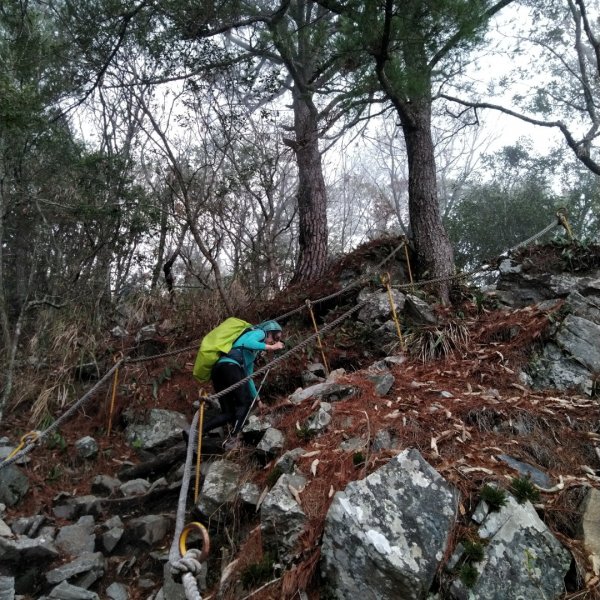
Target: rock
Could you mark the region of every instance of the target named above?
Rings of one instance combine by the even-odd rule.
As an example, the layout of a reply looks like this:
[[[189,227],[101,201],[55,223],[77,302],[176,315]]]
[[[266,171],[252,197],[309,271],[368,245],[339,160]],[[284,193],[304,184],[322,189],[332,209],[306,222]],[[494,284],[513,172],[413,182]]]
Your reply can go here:
[[[122,584],[117,582],[113,582],[106,590],[107,598],[110,600],[128,600],[129,596],[126,586]]]
[[[408,318],[417,323],[434,325],[437,324],[437,318],[429,304],[417,296],[410,294],[406,295],[406,302],[405,313]]]
[[[4,520],[0,519],[0,537],[13,537],[13,533],[10,527],[6,524]]]
[[[60,566],[46,573],[46,580],[51,584],[59,583],[77,577],[81,583],[82,579],[87,585],[80,586],[87,588],[95,581],[104,575],[106,565],[102,553],[90,553],[84,554],[69,563]]]
[[[74,498],[69,498],[66,503],[52,508],[52,510],[54,515],[58,518],[63,518],[69,520],[73,520],[79,516],[86,515],[99,516],[102,512],[102,500],[92,495],[86,495]]]
[[[90,436],[86,436],[79,439],[75,443],[75,448],[79,457],[86,459],[91,459],[96,457],[99,450],[98,445],[95,439]]]
[[[299,492],[303,489],[306,483],[306,479],[300,475],[283,474],[267,495],[261,505],[260,514],[262,542],[266,549],[274,552],[284,564],[291,559],[295,545],[307,522],[307,518],[302,508],[297,502],[290,490],[290,486]]]
[[[339,379],[345,375],[347,371],[343,368],[339,368],[330,372],[326,379],[327,384],[328,383],[337,383]]]
[[[123,537],[124,531],[123,527],[112,527],[107,531],[102,534],[102,545],[107,553],[111,553],[115,548]]]
[[[243,503],[252,507],[256,507],[257,504],[260,497],[261,492],[257,485],[251,482],[246,482],[240,487],[239,494],[239,498]]]
[[[564,320],[556,335],[556,339],[558,346],[562,348],[565,352],[591,372],[600,372],[600,345],[597,340],[600,340],[600,326],[584,318],[572,315],[568,315]]]
[[[0,600],[15,600],[15,581],[14,577],[10,576],[0,576]]]
[[[10,507],[16,505],[25,495],[29,489],[29,481],[19,468],[11,464],[0,470],[0,502]]]
[[[230,509],[232,504],[236,498],[241,476],[241,467],[236,463],[226,460],[217,460],[211,464],[206,474],[202,487],[198,509],[206,518],[217,521],[225,520],[230,514]]]
[[[391,373],[387,372],[382,374],[376,374],[368,375],[367,378],[374,383],[375,389],[375,394],[380,397],[387,395],[390,390],[395,382],[395,378]]]
[[[114,496],[116,492],[121,486],[121,482],[119,479],[106,475],[100,475],[95,477],[92,483],[91,488],[92,493],[97,494],[108,496]]]
[[[349,483],[344,491],[336,493],[327,514],[322,546],[322,574],[337,598],[376,598],[380,600],[419,600],[424,598],[431,585],[437,569],[446,549],[458,501],[458,494],[421,456],[418,451],[411,449],[403,452],[363,480]]]
[[[522,266],[514,260],[510,259],[505,259],[500,262],[499,269],[501,275],[517,274],[522,272]]]
[[[255,415],[250,415],[245,424],[242,431],[244,435],[257,436],[262,434],[272,427],[271,422],[266,418],[260,418]]]
[[[273,428],[268,428],[261,440],[257,445],[257,449],[269,456],[275,456],[279,454],[283,448],[285,443],[285,439],[282,432],[280,430]]]
[[[20,517],[13,522],[11,529],[17,535],[25,535],[28,537],[32,538],[36,536],[45,519],[44,515],[36,515],[38,516],[24,517]]]
[[[484,559],[472,565],[477,569],[478,576],[473,586],[467,589],[460,580],[456,580],[451,587],[451,594],[453,598],[464,600],[475,598],[479,600],[504,600],[508,598],[544,598],[548,600],[556,600],[564,594],[564,578],[572,561],[568,551],[564,549],[540,519],[530,502],[519,503],[508,493],[507,502],[499,511],[489,511],[478,531],[479,536],[488,542],[484,545]]]
[[[19,537],[14,540],[6,538],[0,538],[0,561],[19,562],[24,562],[38,560],[49,560],[57,557],[59,553],[53,543],[53,539],[43,536],[32,539],[27,537]]]
[[[340,444],[340,448],[345,451],[354,452],[364,450],[366,447],[366,441],[360,438],[355,437],[344,441]]]
[[[299,404],[310,399],[319,399],[323,401],[332,402],[341,400],[352,396],[357,392],[356,388],[350,385],[324,382],[305,389],[298,390],[289,397],[290,401],[295,404]]]
[[[565,302],[565,309],[575,316],[584,318],[596,324],[600,325],[600,296],[591,295],[589,296],[584,296],[576,291],[570,293]]]
[[[152,340],[158,335],[158,330],[156,324],[151,324],[141,328],[136,335],[135,339],[136,343]]]
[[[309,417],[307,424],[307,429],[312,432],[320,433],[324,431],[332,420],[331,416],[330,411],[323,407],[322,405],[327,403],[322,403],[318,411]]]
[[[151,486],[150,482],[144,479],[134,479],[124,483],[120,485],[119,489],[121,493],[124,497],[138,496],[146,494],[149,490]]]
[[[527,463],[522,462],[505,454],[500,454],[497,458],[501,460],[519,472],[520,477],[525,478],[529,478],[532,482],[541,487],[547,489],[552,487],[554,483],[548,475],[539,469]]]
[[[55,545],[63,554],[73,556],[79,556],[85,553],[93,553],[95,547],[94,520],[93,516],[84,516],[79,519],[77,524],[64,526],[60,528],[55,540]]]
[[[127,440],[130,445],[146,450],[158,449],[162,446],[169,445],[173,445],[182,439],[182,432],[189,430],[189,425],[185,416],[178,412],[160,409],[151,409],[148,416],[147,423],[130,425],[125,429],[125,435]]]
[[[291,473],[294,471],[294,467],[298,458],[304,455],[307,452],[302,448],[296,448],[286,452],[276,461],[275,466],[279,468],[282,473]]]
[[[167,515],[145,515],[145,516],[128,520],[127,527],[128,539],[137,542],[142,542],[148,546],[153,547],[163,541],[170,529],[172,522],[172,518]]]
[[[359,294],[357,300],[359,303],[365,301],[365,305],[358,313],[357,319],[362,322],[368,324],[375,324],[379,325],[392,317],[392,310],[387,291],[376,291],[374,292],[365,287]],[[392,289],[391,292],[397,314],[401,313],[404,308],[406,299],[405,295],[398,290]]]
[[[111,334],[114,338],[121,339],[126,337],[130,334],[124,328],[118,325],[111,330]]]
[[[600,490],[593,488],[589,488],[581,506],[581,512],[582,516],[579,528],[579,533],[585,547],[589,554],[590,561],[595,574],[600,576]]]
[[[98,595],[94,592],[89,591],[81,587],[75,586],[70,584],[65,581],[63,581],[51,591],[48,597],[51,599],[66,600],[100,600]]]

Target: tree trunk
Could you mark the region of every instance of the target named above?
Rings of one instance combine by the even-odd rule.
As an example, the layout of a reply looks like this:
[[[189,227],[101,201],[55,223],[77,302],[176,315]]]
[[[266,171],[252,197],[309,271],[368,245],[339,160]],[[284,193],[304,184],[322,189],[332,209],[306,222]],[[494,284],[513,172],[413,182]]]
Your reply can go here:
[[[311,101],[301,94],[294,85],[293,93],[294,125],[296,141],[287,143],[295,150],[298,169],[298,194],[297,198],[299,217],[299,254],[292,283],[314,279],[320,276],[325,272],[327,257],[327,236],[326,192],[322,166],[321,154],[319,150],[317,113]]]
[[[410,119],[401,117],[404,136],[406,144],[409,172],[409,210],[410,220],[418,263],[418,271],[421,278],[430,278],[450,277],[454,272],[453,250],[442,223],[437,195],[436,172],[434,148],[431,132],[431,104],[422,100],[411,107]],[[448,280],[437,285],[440,298],[446,304],[449,300],[449,291],[452,283]]]

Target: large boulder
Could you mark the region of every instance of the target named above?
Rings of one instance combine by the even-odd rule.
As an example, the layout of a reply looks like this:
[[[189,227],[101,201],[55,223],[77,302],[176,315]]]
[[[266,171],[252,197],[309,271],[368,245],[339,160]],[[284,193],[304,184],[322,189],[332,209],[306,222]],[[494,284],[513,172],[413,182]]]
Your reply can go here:
[[[484,557],[482,561],[474,563],[478,576],[473,586],[468,588],[458,579],[451,588],[452,597],[461,600],[505,600],[509,598],[518,598],[556,600],[564,594],[564,578],[572,561],[568,551],[558,542],[538,516],[530,502],[518,503],[511,495],[507,495],[507,502],[499,511],[489,512],[482,522],[478,535],[487,542],[484,547]]]
[[[8,506],[15,506],[27,492],[29,488],[29,481],[19,468],[13,465],[9,465],[0,471],[0,501]]]
[[[241,479],[241,467],[237,464],[231,461],[225,460],[220,460],[212,462],[206,474],[202,487],[198,508],[207,519],[214,520],[218,522],[224,520],[231,512],[231,507],[236,499]]]
[[[185,416],[178,412],[160,409],[150,409],[146,423],[129,425],[125,431],[126,439],[132,446],[140,448],[144,450],[152,450],[167,445],[176,443],[182,439],[182,431],[189,431],[189,424]]]
[[[415,600],[424,598],[431,585],[438,566],[444,555],[457,507],[458,493],[425,461],[417,450],[411,449],[402,452],[377,471],[360,481],[351,482],[344,491],[336,493],[327,515],[322,547],[322,573],[336,598],[344,599],[360,598],[378,600]]]

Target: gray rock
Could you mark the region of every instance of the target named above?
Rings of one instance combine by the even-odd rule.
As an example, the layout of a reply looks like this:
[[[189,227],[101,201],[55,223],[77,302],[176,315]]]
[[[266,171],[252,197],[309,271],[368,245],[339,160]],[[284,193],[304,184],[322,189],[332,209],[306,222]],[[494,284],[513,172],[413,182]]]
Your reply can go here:
[[[94,592],[89,591],[81,587],[72,585],[63,580],[60,584],[53,588],[49,595],[49,598],[61,600],[100,600],[98,595]]]
[[[392,310],[387,291],[372,291],[368,288],[361,290],[358,296],[358,302],[366,301],[366,305],[358,312],[357,320],[367,324],[381,324],[392,317]],[[399,314],[404,309],[406,298],[400,291],[392,289],[392,295],[395,306],[396,313]]]
[[[405,313],[408,318],[417,323],[426,324],[437,324],[437,318],[429,304],[417,296],[410,294],[406,295],[406,302]]]
[[[92,495],[86,495],[74,498],[69,498],[65,504],[58,505],[52,509],[54,515],[59,518],[63,518],[69,520],[73,520],[79,516],[86,515],[100,516],[103,508],[101,499],[98,498]]]
[[[351,451],[353,452],[363,450],[366,448],[366,441],[360,438],[355,437],[344,441],[340,444],[340,448],[345,451]]]
[[[151,486],[150,482],[144,479],[134,479],[124,483],[120,485],[119,490],[123,496],[127,497],[144,495],[148,492]]]
[[[510,259],[505,259],[500,262],[499,269],[501,275],[513,274],[517,274],[522,272],[522,266],[514,260]]]
[[[165,515],[145,515],[145,516],[129,520],[127,524],[128,539],[145,544],[152,547],[162,542],[169,531],[172,523],[172,517]]]
[[[255,507],[257,505],[261,492],[258,486],[251,482],[245,482],[240,488],[239,493],[239,497],[242,502],[247,505]]]
[[[129,335],[127,331],[122,327],[118,325],[111,330],[111,335],[116,338],[121,339],[128,336]]]
[[[570,293],[565,302],[565,308],[574,315],[584,318],[596,324],[600,325],[600,296],[595,295],[585,296],[576,291]]]
[[[557,333],[556,340],[559,346],[574,359],[591,372],[600,372],[600,333],[600,325],[594,323],[584,318],[572,315],[567,315]]]
[[[509,493],[506,504],[498,511],[488,512],[478,532],[480,537],[487,541],[482,562],[474,563],[479,575],[473,587],[467,588],[458,579],[451,587],[451,597],[463,600],[474,598],[482,600],[504,600],[508,598],[544,598],[548,600],[557,600],[564,592],[564,578],[570,565],[571,557],[568,551],[561,546],[538,516],[533,506],[527,501],[520,505]]]
[[[295,545],[307,522],[307,518],[302,508],[297,502],[290,490],[290,486],[300,492],[306,484],[306,480],[303,476],[296,474],[283,474],[267,495],[261,505],[260,514],[262,540],[265,548],[274,552],[284,564],[291,559]]]
[[[151,409],[146,423],[130,425],[126,428],[125,433],[126,439],[131,446],[139,447],[144,450],[150,450],[159,448],[160,446],[177,443],[182,439],[182,431],[189,431],[189,425],[185,416],[178,412],[160,409]]]
[[[58,556],[59,554],[51,539],[41,536],[33,539],[26,537],[20,537],[14,540],[6,538],[0,538],[0,561],[20,562],[24,561],[52,559]]]
[[[552,487],[554,483],[548,475],[539,469],[527,463],[518,460],[505,454],[501,454],[497,456],[499,459],[507,464],[512,468],[518,471],[521,477],[528,478],[534,483],[539,486],[547,489]]]
[[[313,432],[320,433],[324,431],[330,423],[332,419],[330,412],[321,406],[317,412],[310,416],[307,422],[307,429]]]
[[[251,415],[247,420],[244,426],[243,431],[244,434],[259,434],[263,433],[273,426],[267,418],[262,419],[255,415]]]
[[[15,506],[25,495],[29,489],[29,481],[19,468],[11,464],[0,470],[0,501],[8,506]]]
[[[13,533],[10,527],[6,524],[4,520],[0,519],[0,537],[13,537]]]
[[[331,586],[337,598],[358,598],[384,600],[419,600],[424,598],[430,587],[447,545],[458,501],[458,494],[421,456],[418,451],[411,449],[403,452],[362,481],[351,482],[344,491],[336,493],[327,514],[322,546],[322,575]]]
[[[107,531],[102,534],[102,545],[107,553],[111,553],[115,548],[122,538],[125,530],[121,527],[113,527]]]
[[[280,430],[273,428],[269,428],[266,432],[257,446],[257,450],[264,453],[269,456],[275,456],[279,454],[283,448],[285,443],[285,439],[282,432]]]
[[[356,388],[350,385],[341,384],[332,382],[324,382],[305,389],[299,389],[290,396],[290,401],[295,404],[299,404],[310,399],[319,399],[323,401],[330,402],[338,401],[352,396],[357,392]]]
[[[581,507],[581,520],[579,528],[579,533],[589,556],[595,574],[600,574],[600,490],[593,488],[589,488],[583,501]]]
[[[236,499],[241,477],[241,467],[236,463],[226,460],[213,461],[206,474],[202,487],[198,508],[203,515],[209,519],[219,521],[226,519],[231,513],[230,509],[232,504]]]
[[[92,516],[85,516],[80,518],[77,524],[64,526],[60,528],[55,540],[56,547],[64,554],[72,556],[79,556],[85,553],[93,553],[95,545],[94,526],[94,520]]]
[[[138,343],[149,340],[153,340],[158,334],[157,324],[151,324],[144,327],[140,329],[136,335],[135,339],[136,343]]]
[[[376,451],[393,449],[395,446],[395,441],[391,433],[387,430],[379,430],[375,435],[373,441],[373,450]]]
[[[17,518],[12,524],[11,528],[13,532],[18,535],[25,535],[32,538],[36,536],[45,519],[44,515],[38,515],[34,516]]]
[[[92,483],[91,488],[92,493],[108,496],[113,496],[120,487],[122,482],[118,479],[107,475],[100,475],[95,477]]]
[[[275,466],[279,468],[283,473],[291,473],[294,471],[294,467],[298,458],[304,455],[307,452],[302,448],[296,448],[286,452],[276,461]]]
[[[374,383],[375,389],[375,394],[380,397],[387,395],[390,390],[395,382],[395,378],[391,373],[387,372],[382,374],[376,374],[368,375],[367,378]]]
[[[15,600],[15,581],[14,577],[10,576],[0,576],[0,600]]]
[[[98,454],[99,449],[96,440],[90,436],[86,436],[79,439],[75,443],[75,448],[78,455],[82,458],[86,459],[90,459],[95,458]]]
[[[122,584],[117,582],[113,582],[106,590],[107,598],[110,600],[128,600],[129,596],[126,586]]]
[[[89,585],[104,575],[106,566],[102,552],[85,554],[77,558],[71,562],[60,566],[46,573],[46,580],[51,584],[55,584],[83,575],[90,576],[91,581]]]

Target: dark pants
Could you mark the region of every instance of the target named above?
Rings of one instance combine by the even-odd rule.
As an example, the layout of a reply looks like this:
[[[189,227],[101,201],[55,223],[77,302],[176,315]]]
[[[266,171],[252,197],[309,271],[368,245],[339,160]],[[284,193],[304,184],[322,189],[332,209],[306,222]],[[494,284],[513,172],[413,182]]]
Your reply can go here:
[[[241,386],[219,398],[222,414],[209,419],[203,426],[203,434],[222,426],[229,424],[234,427],[233,434],[238,433],[242,426],[244,419],[252,404],[252,396],[247,382]],[[242,367],[232,363],[219,362],[213,367],[211,377],[214,388],[217,393],[225,389],[238,382],[245,377]]]

